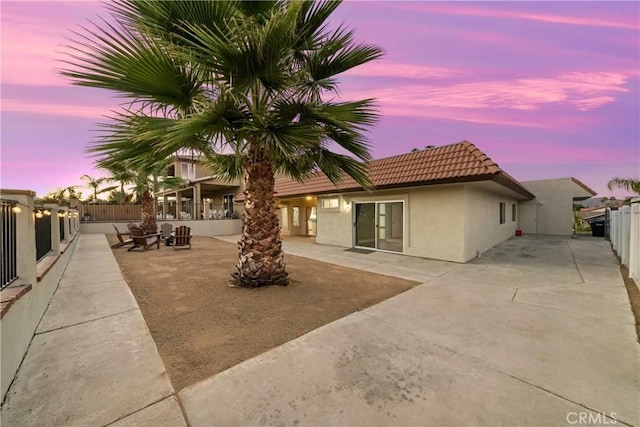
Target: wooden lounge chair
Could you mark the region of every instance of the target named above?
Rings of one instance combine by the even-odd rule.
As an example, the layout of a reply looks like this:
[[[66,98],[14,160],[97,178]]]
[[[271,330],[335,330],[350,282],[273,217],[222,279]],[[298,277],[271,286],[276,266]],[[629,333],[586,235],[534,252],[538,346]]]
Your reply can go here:
[[[131,251],[137,248],[143,251],[151,247],[155,244],[158,250],[160,247],[160,233],[144,234],[143,230],[137,227],[131,227],[131,233],[133,242],[133,246],[127,250]]]
[[[121,233],[118,229],[114,224],[113,226],[116,232],[116,236],[118,240],[118,243],[112,245],[111,248],[117,248],[133,243],[133,241],[130,237],[132,233]],[[124,236],[128,237],[125,239],[122,237]]]
[[[161,225],[161,238],[164,239],[170,237],[172,233],[173,229],[173,228],[172,224],[168,223],[165,223]]]
[[[174,250],[179,247],[191,249],[191,240],[190,227],[184,226],[180,226],[175,229],[172,245]]]

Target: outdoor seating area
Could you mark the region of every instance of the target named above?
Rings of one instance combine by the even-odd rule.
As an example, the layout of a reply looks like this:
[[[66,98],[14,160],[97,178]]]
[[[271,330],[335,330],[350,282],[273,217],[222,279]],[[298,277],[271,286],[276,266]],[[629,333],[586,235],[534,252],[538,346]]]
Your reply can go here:
[[[155,245],[157,249],[160,249],[160,239],[161,233],[157,233],[145,234],[144,230],[135,226],[130,228],[132,241],[133,241],[133,246],[127,250],[130,252],[137,249],[141,251],[151,248]]]

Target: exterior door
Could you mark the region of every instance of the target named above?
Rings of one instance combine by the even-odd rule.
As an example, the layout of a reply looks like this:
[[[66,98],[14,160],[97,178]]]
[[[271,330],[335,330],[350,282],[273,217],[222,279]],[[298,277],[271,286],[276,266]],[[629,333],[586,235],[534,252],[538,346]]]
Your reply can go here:
[[[373,202],[369,203],[355,203],[355,247],[370,248],[389,251],[399,252],[403,252],[403,231],[404,227],[403,214],[403,202]]]
[[[520,228],[523,233],[530,234],[537,234],[537,205],[533,204],[519,204],[519,220]]]
[[[375,203],[355,203],[355,246],[371,248],[375,248],[375,230],[376,226],[375,213]]]

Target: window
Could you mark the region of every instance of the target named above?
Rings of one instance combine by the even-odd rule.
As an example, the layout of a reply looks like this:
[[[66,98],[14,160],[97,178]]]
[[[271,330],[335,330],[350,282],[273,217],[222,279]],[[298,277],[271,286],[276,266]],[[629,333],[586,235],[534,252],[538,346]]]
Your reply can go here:
[[[195,179],[195,165],[190,163],[181,163],[181,177],[184,179],[188,179],[192,180]]]
[[[230,195],[224,195],[223,198],[223,208],[224,212],[228,215],[232,213],[233,213],[234,209],[233,200],[233,194],[228,194]]]
[[[330,198],[325,198],[321,199],[321,203],[320,207],[323,209],[332,209],[339,208],[339,198],[337,197],[334,197]]]
[[[517,206],[514,202],[512,205],[512,222],[515,222],[517,219]]]
[[[506,203],[502,202],[501,201],[499,205],[500,207],[500,224],[504,224],[506,221]]]
[[[300,209],[298,206],[294,206],[292,212],[293,219],[292,217],[294,227],[300,226],[300,219],[299,221],[300,213]]]

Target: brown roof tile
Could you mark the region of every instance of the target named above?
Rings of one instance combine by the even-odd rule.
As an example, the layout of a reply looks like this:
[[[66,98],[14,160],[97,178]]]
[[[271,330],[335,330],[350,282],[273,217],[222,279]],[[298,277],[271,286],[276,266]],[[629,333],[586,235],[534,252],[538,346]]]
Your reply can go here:
[[[494,180],[528,198],[535,197],[519,183],[505,172],[485,154],[468,141],[458,143],[395,156],[372,161],[368,163],[368,173],[375,189],[394,188],[399,187],[482,180]],[[355,191],[362,190],[362,187],[351,178],[347,177],[335,185],[321,172],[301,183],[287,178],[275,180],[275,190],[277,197],[288,197],[302,195]]]

